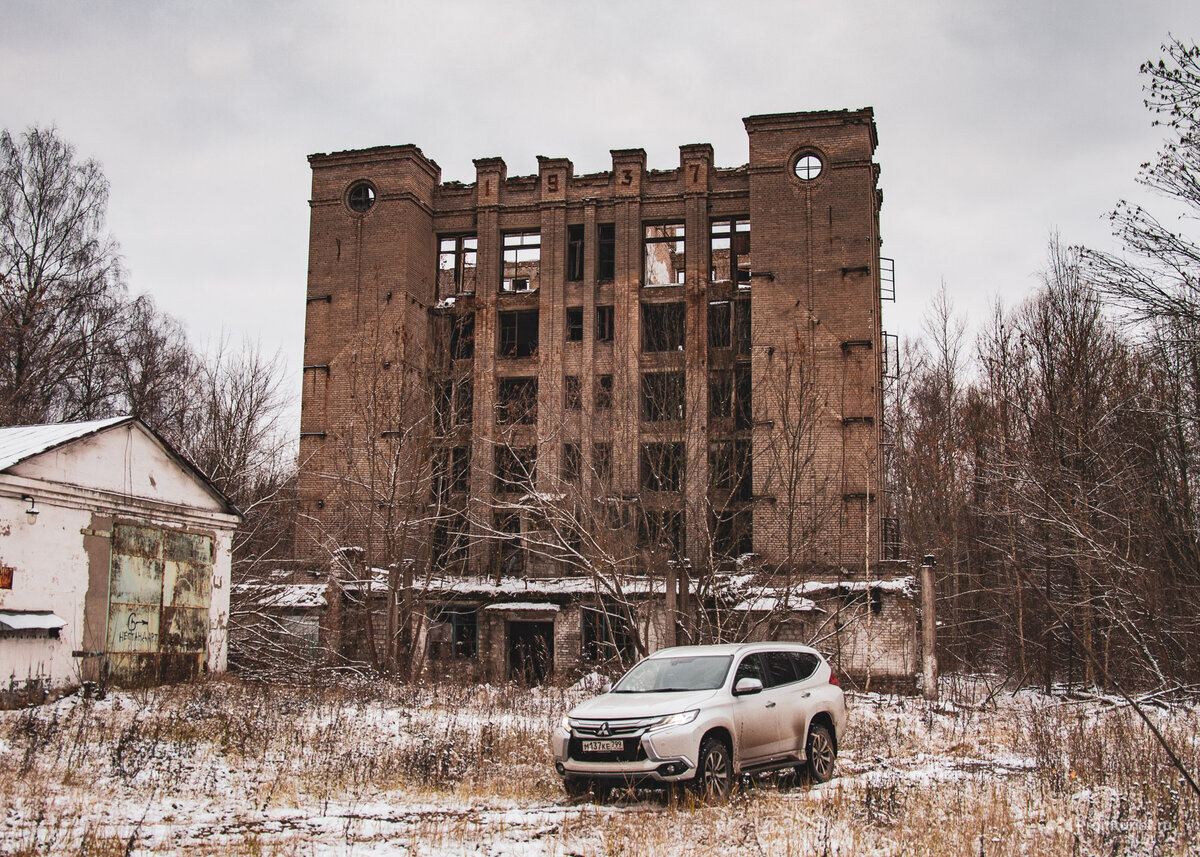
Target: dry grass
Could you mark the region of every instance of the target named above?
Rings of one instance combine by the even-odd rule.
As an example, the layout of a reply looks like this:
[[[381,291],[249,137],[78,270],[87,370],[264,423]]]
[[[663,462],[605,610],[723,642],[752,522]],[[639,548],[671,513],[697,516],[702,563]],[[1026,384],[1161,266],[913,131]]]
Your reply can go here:
[[[134,851],[215,854],[363,852],[566,854],[876,854],[885,855],[1132,854],[1200,854],[1200,810],[1144,727],[1125,709],[1021,694],[980,706],[964,690],[958,704],[935,710],[915,699],[881,696],[853,698],[852,728],[842,743],[838,780],[814,789],[773,778],[748,784],[728,807],[668,806],[660,795],[626,795],[609,807],[567,804],[554,775],[546,741],[551,727],[581,692],[554,688],[482,687],[446,684],[402,688],[382,683],[318,690],[213,681],[114,696],[96,703],[69,697],[50,706],[0,714],[0,794],[7,812],[0,826],[0,852],[15,854],[52,853],[124,854]],[[1200,759],[1200,713],[1178,709],[1158,714],[1162,728],[1193,770]]]

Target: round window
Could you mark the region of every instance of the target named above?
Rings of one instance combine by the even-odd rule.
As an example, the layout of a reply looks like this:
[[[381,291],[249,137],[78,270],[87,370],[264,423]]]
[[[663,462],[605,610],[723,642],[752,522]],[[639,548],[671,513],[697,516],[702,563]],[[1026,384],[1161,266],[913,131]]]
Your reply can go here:
[[[360,213],[366,212],[374,205],[376,196],[374,188],[368,182],[358,182],[351,187],[348,193],[347,202],[350,208],[354,211]]]
[[[823,168],[823,164],[820,158],[813,154],[806,154],[797,159],[794,168],[795,175],[803,181],[809,181],[818,177],[821,173]]]

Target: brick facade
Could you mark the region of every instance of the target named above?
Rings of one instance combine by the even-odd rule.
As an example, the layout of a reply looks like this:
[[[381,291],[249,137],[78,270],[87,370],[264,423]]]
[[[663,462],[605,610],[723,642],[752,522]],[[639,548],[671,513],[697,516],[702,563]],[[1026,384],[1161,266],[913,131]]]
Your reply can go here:
[[[666,614],[695,615],[706,576],[728,570],[736,556],[753,554],[757,568],[787,578],[876,578],[881,574],[883,380],[876,133],[871,109],[748,117],[749,164],[718,168],[709,144],[682,145],[677,169],[648,171],[643,149],[613,150],[611,171],[577,176],[566,158],[539,157],[537,174],[510,177],[502,158],[478,158],[474,183],[442,182],[439,167],[411,144],[309,156],[313,178],[301,438],[299,557],[319,562],[349,543],[363,548],[370,563],[445,575],[553,577],[610,573],[662,574]],[[567,610],[556,622],[555,647],[579,648]],[[480,639],[499,632],[480,619]],[[677,639],[668,621],[658,642]]]

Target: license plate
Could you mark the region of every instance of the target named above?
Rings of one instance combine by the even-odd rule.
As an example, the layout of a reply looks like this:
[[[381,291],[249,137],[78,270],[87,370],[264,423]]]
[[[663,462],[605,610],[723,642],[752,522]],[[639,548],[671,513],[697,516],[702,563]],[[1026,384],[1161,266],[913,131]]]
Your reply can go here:
[[[621,740],[586,740],[582,742],[582,751],[586,753],[604,753],[621,752],[624,748],[624,742]]]

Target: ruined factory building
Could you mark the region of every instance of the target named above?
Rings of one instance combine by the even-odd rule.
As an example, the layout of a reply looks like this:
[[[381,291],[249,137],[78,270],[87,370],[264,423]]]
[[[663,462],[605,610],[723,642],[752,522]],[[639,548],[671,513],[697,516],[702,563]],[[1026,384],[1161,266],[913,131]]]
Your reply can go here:
[[[748,164],[720,167],[709,144],[681,145],[678,163],[652,170],[643,149],[615,149],[602,172],[582,173],[565,157],[538,157],[535,174],[512,175],[501,157],[478,158],[471,182],[444,181],[439,165],[412,144],[311,155],[312,186],[298,492],[297,558],[338,578],[334,591],[354,591],[378,569],[406,570],[385,580],[428,608],[429,655],[474,659],[487,674],[567,674],[632,636],[639,651],[686,641],[837,632],[840,668],[852,674],[910,676],[915,640],[906,585],[879,586],[906,577],[886,482],[889,436],[882,397],[895,372],[894,339],[883,330],[883,304],[894,298],[891,260],[882,257],[875,117],[869,108],[747,117]],[[363,615],[390,634],[395,591],[373,608],[337,602],[340,648],[352,656]],[[805,600],[798,586],[832,583],[846,597]],[[358,565],[334,562],[350,548],[362,553]],[[877,600],[859,623],[867,591]]]
[[[0,428],[0,673],[1,691],[10,699],[92,680],[145,685],[225,669],[231,536],[240,519],[238,511],[199,471],[144,424],[130,416],[78,423]]]

